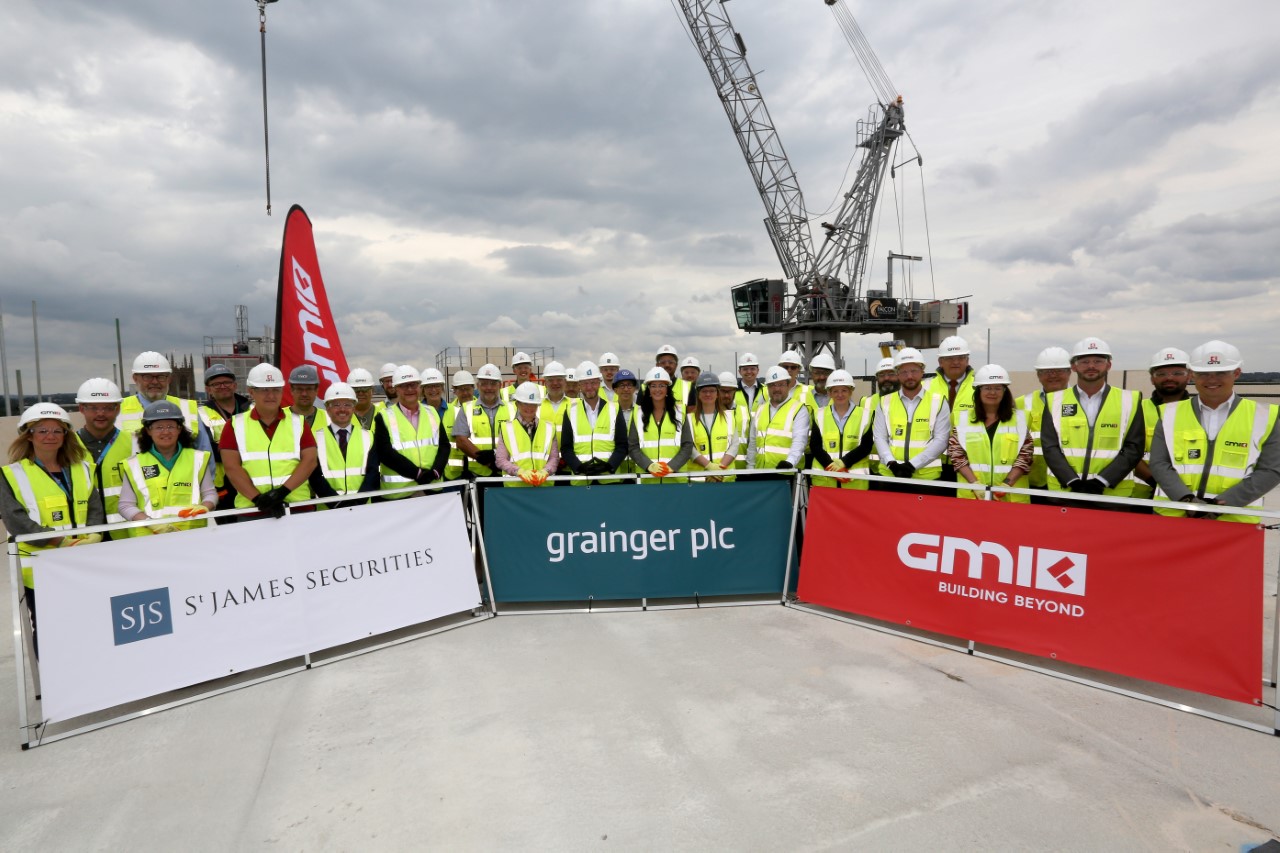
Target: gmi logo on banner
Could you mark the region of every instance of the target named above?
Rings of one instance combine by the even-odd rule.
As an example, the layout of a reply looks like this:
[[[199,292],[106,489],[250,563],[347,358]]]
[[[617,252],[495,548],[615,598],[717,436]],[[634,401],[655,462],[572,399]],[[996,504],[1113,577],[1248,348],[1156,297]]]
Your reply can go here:
[[[1087,554],[1023,545],[1013,546],[1016,550],[1016,559],[1010,549],[998,543],[986,541],[978,542],[959,537],[922,533],[909,533],[898,541],[897,554],[903,565],[909,568],[946,574],[955,574],[957,554],[964,555],[968,578],[979,581],[984,577],[987,557],[993,557],[996,567],[996,580],[1000,583],[1080,596],[1085,596],[1087,565]]]
[[[115,646],[173,633],[169,589],[167,587],[115,596],[110,598]]]

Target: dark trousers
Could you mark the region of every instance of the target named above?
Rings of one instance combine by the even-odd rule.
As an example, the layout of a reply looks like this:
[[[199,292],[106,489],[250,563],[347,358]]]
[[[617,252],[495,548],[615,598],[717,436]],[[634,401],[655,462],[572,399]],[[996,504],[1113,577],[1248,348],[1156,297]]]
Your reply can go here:
[[[36,598],[34,590],[28,587],[24,587],[24,596],[29,613],[32,637],[33,652],[37,660],[39,659],[38,648],[37,619],[36,612]]]

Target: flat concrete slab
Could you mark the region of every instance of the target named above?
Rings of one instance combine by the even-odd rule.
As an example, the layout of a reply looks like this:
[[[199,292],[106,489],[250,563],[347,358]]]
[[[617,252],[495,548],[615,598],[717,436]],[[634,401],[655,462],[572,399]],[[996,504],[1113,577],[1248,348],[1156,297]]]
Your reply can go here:
[[[449,849],[875,848],[910,849],[1245,849],[1280,831],[1280,739],[775,605],[662,612],[500,617],[24,752],[0,744],[0,849]],[[0,718],[16,733],[13,662],[7,641],[0,671]]]

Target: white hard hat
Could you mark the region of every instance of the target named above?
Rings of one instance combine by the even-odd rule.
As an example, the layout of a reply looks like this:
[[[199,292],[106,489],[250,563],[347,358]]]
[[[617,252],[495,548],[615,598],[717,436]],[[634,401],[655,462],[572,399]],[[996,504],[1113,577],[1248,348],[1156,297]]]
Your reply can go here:
[[[1098,337],[1087,337],[1075,343],[1071,355],[1072,359],[1089,356],[1099,356],[1107,358],[1111,358],[1112,354],[1110,347]]]
[[[425,385],[432,384],[444,384],[444,376],[437,368],[429,368],[421,372],[420,379],[421,383]]]
[[[362,368],[356,368],[351,370],[347,378],[347,383],[354,388],[372,387],[376,384],[373,376],[369,371]]]
[[[577,373],[575,368],[567,368],[565,371],[565,376],[566,382],[574,382],[578,381]]]
[[[132,374],[153,374],[172,373],[171,366],[167,358],[157,352],[147,351],[139,354],[133,361]]]
[[[1189,357],[1187,353],[1176,348],[1168,347],[1160,350],[1153,355],[1149,370],[1154,370],[1161,367],[1170,366],[1186,366],[1189,361]]]
[[[421,382],[421,376],[417,370],[410,365],[400,365],[395,370],[391,377],[393,385],[397,386],[406,383]]]
[[[121,393],[118,387],[113,381],[103,378],[90,378],[83,383],[76,392],[75,403],[120,403],[122,399]]]
[[[566,377],[566,371],[564,365],[557,361],[552,361],[545,366],[542,374],[544,378],[555,377]]]
[[[781,381],[789,382],[791,378],[790,374],[785,368],[780,365],[774,365],[767,370],[765,374],[764,380],[766,384],[770,384]]]
[[[917,349],[908,347],[899,351],[894,359],[895,368],[910,363],[925,365],[925,361],[921,353]]]
[[[662,382],[671,385],[671,377],[664,368],[655,366],[646,373],[645,378],[645,383]]]
[[[392,378],[396,372],[397,366],[396,364],[389,362],[382,365],[378,378],[383,379]]]
[[[600,368],[594,363],[590,361],[583,361],[576,367],[576,376],[579,381],[590,379],[600,379]]]
[[[71,423],[68,413],[59,405],[49,402],[44,402],[33,405],[24,411],[19,420],[18,425],[20,430],[28,424],[42,420],[49,419],[59,420],[70,427]]]
[[[1195,348],[1190,355],[1188,365],[1191,370],[1202,373],[1207,372],[1215,372],[1232,371],[1243,366],[1243,361],[1240,351],[1234,346],[1218,340],[1213,340]]]
[[[755,354],[748,352],[749,353],[744,353],[739,362],[739,367],[748,366],[759,366],[759,362],[758,358]]]
[[[680,364],[680,368],[691,367],[701,370],[701,365],[697,358],[692,356],[687,356]]]
[[[826,385],[828,389],[841,386],[852,388],[854,387],[854,381],[852,375],[847,371],[842,369],[838,369],[833,371],[827,380]]]
[[[719,382],[721,387],[729,387],[736,388],[738,384],[737,379],[733,373],[725,371],[718,375]]]
[[[998,384],[1007,386],[1011,384],[1008,372],[998,364],[989,364],[983,366],[976,371],[973,383],[974,387]]]
[[[1071,368],[1071,355],[1066,349],[1054,346],[1042,350],[1035,359],[1034,368],[1038,370]]]
[[[356,394],[353,387],[349,383],[335,382],[330,384],[324,395],[323,399],[326,404],[336,400],[348,400],[354,402],[357,400]]]
[[[266,363],[261,363],[252,368],[248,373],[246,383],[248,388],[282,388],[286,385],[283,373],[273,365]]]
[[[471,373],[465,370],[458,370],[453,374],[451,382],[452,387],[456,388],[462,386],[472,386],[476,384],[476,380]]]
[[[511,363],[513,367],[520,364],[528,364],[532,365],[532,358],[526,353],[522,351],[517,351],[512,358]]]
[[[969,346],[965,340],[958,336],[949,336],[941,341],[939,348],[939,357],[959,356],[964,355],[966,356],[971,354]]]
[[[802,361],[798,352],[794,350],[788,350],[783,352],[778,361],[779,365],[793,364],[797,365],[801,365]]]
[[[513,394],[513,398],[517,403],[534,404],[541,404],[541,395],[538,386],[531,382],[524,382],[519,385]]]
[[[620,362],[615,354],[611,352],[606,352],[601,355],[598,363],[600,367],[609,366],[620,366]]]
[[[499,368],[490,362],[481,366],[476,374],[476,379],[480,379],[502,381],[502,374]],[[455,378],[455,386],[457,383]]]
[[[833,371],[836,369],[835,363],[833,358],[829,353],[823,352],[813,357],[810,363],[810,369],[815,368]]]
[[[669,344],[664,344],[657,349],[656,356],[666,355],[679,356],[675,348]]]
[[[896,366],[894,360],[891,356],[887,358],[882,358],[877,364],[875,372],[877,374],[887,371],[896,371]]]

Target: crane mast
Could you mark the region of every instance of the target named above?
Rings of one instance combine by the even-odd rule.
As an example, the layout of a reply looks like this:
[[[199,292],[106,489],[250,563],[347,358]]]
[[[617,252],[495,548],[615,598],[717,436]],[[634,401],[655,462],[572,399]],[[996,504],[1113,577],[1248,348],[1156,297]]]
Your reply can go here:
[[[739,328],[756,332],[782,332],[786,347],[799,350],[806,365],[816,353],[828,349],[839,363],[841,333],[878,334],[922,348],[934,346],[966,321],[967,304],[948,300],[916,301],[909,291],[904,299],[892,292],[892,266],[884,289],[863,291],[873,220],[886,172],[892,173],[897,142],[906,132],[903,104],[841,0],[822,0],[833,9],[880,99],[866,120],[857,124],[857,146],[863,150],[860,165],[834,219],[821,223],[824,233],[821,247],[815,252],[802,191],[747,58],[746,43],[733,27],[723,0],[677,0],[693,41],[711,77],[766,210],[765,226],[786,279],[757,279],[733,287],[732,298]],[[919,260],[920,256],[889,252],[889,262]]]

